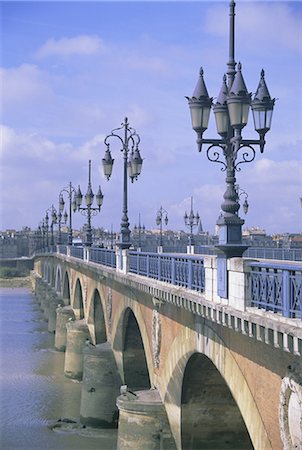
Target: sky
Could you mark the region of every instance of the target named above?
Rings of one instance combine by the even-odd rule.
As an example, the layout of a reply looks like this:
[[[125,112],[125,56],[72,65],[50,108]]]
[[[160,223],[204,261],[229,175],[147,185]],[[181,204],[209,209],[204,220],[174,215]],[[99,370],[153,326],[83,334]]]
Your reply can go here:
[[[131,228],[140,220],[148,229],[155,228],[156,213],[161,206],[168,211],[169,229],[186,230],[183,218],[185,211],[189,213],[191,195],[194,200],[194,212],[198,211],[205,231],[214,233],[225,189],[225,175],[216,164],[207,159],[205,146],[200,154],[196,148],[196,133],[192,129],[186,96],[192,96],[202,66],[209,95],[215,99],[219,92],[228,59],[229,7],[227,1],[160,1],[30,2],[2,1],[0,5],[1,23],[1,160],[0,229],[21,229],[24,225],[36,229],[52,204],[57,208],[60,191],[71,182],[85,194],[88,181],[88,160],[92,159],[92,187],[95,194],[100,184],[104,197],[102,209],[92,220],[93,226],[119,230],[122,212],[123,184],[122,156],[118,139],[110,145],[115,162],[109,182],[104,178],[101,161],[105,151],[104,138],[123,123],[125,116],[141,138],[140,151],[144,160],[141,176],[132,184],[128,184],[128,214]],[[259,226],[269,234],[302,232],[302,134],[302,2],[270,1],[266,2],[238,0],[236,5],[235,60],[242,63],[242,72],[249,92],[255,93],[263,67],[271,96],[276,98],[271,130],[267,133],[264,154],[256,147],[255,161],[242,165],[236,181],[248,195],[249,209],[247,216],[240,208],[240,216],[245,219],[244,228]],[[257,139],[251,112],[248,124],[243,130],[243,138]],[[205,138],[218,138],[212,112],[208,129],[204,134]],[[74,217],[74,226],[79,229],[87,219],[77,212]]]

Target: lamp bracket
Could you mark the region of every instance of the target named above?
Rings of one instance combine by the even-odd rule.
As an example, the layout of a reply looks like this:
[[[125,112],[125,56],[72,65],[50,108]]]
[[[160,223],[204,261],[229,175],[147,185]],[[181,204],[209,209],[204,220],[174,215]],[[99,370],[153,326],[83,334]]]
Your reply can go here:
[[[84,216],[88,216],[89,215],[88,208],[86,207],[81,207],[77,210]],[[90,215],[92,216],[96,216],[99,211],[100,213],[100,209],[98,208],[91,207],[90,210]]]
[[[236,160],[235,158],[234,163],[236,161],[238,152],[244,149],[248,149],[242,152],[242,159],[236,163],[236,164],[234,164],[234,168],[237,172],[241,171],[241,167],[237,167],[241,164],[252,162],[255,159],[256,153],[253,147],[249,144],[244,143],[242,144],[241,144],[236,152]]]
[[[221,171],[225,171],[227,168],[227,164],[219,158],[221,157],[220,151],[214,150],[214,148],[219,148],[224,154],[225,150],[225,145],[220,143],[214,143],[208,147],[206,154],[209,161],[217,163],[222,164],[223,168],[222,166]]]

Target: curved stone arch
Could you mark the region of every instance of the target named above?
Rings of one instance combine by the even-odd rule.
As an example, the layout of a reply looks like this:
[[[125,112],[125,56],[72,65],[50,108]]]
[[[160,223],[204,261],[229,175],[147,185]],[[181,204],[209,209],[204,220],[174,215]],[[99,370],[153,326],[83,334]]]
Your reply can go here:
[[[193,323],[191,328],[187,327],[180,332],[175,338],[165,361],[164,367],[158,380],[159,384],[159,388],[165,405],[171,428],[178,449],[181,449],[182,444],[181,439],[181,402],[182,392],[180,380],[183,380],[186,367],[189,360],[194,353],[201,353],[209,358],[224,379],[241,413],[255,450],[273,450],[263,422],[252,394],[242,372],[235,359],[218,334],[203,322],[195,328]]]
[[[49,285],[51,282],[51,269],[49,261],[48,260],[46,264],[47,266],[47,276],[46,280]]]
[[[44,280],[46,280],[47,270],[46,261],[43,259],[41,262],[41,275]]]
[[[103,343],[107,341],[107,335],[105,317],[104,310],[105,312],[105,305],[99,290],[98,288],[94,288],[89,305],[87,320],[88,327],[89,327],[92,340],[93,344],[98,344]]]
[[[59,295],[62,295],[62,288],[63,290],[62,283],[62,269],[60,264],[58,264],[56,268],[55,284],[55,288]]]
[[[82,284],[79,278],[77,278],[75,284],[73,296],[73,300],[72,304],[76,319],[83,319],[84,317],[84,302]]]
[[[50,266],[51,274],[50,279],[51,287],[55,287],[56,279],[56,271],[54,263]]]
[[[124,304],[119,304],[114,316],[114,321],[112,324],[112,346],[121,378],[124,383],[123,351],[124,339],[124,327],[127,311],[129,310],[133,313],[138,325],[142,340],[145,354],[148,372],[151,385],[154,388],[154,378],[153,363],[152,352],[147,332],[147,328],[139,304],[128,298]]]
[[[71,293],[70,276],[68,270],[65,270],[62,287],[62,294],[64,305],[66,306],[71,304]]]

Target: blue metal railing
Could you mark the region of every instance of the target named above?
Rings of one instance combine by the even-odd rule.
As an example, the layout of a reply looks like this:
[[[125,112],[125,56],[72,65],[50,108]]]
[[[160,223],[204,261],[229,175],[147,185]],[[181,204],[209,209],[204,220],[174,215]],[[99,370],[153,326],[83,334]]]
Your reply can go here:
[[[252,306],[279,313],[285,317],[302,319],[302,265],[297,263],[278,262],[250,262],[251,271],[250,276],[250,294]],[[200,255],[188,255],[129,251],[129,272],[200,292],[204,292],[205,282],[205,273],[203,259]],[[114,250],[99,248],[91,248],[90,261],[116,268],[116,255]],[[71,256],[83,259],[84,254],[83,247],[74,246],[70,248]],[[64,246],[59,246],[60,253],[65,251]]]
[[[129,251],[129,271],[133,273],[173,284],[179,286],[202,292],[204,289],[205,278],[203,260],[200,256],[179,255],[162,253],[155,253],[135,252]]]
[[[67,245],[58,245],[58,252],[62,254],[65,254],[66,256],[67,252]]]
[[[295,248],[291,249],[285,248],[256,247],[250,246],[244,253],[243,257],[251,258],[283,260],[288,261],[302,261],[302,248]],[[217,249],[212,245],[196,245],[195,248],[195,253],[206,255],[217,255]]]
[[[107,249],[103,248],[91,248],[90,261],[98,263],[115,268],[116,266],[116,255],[114,250]]]
[[[254,247],[250,247],[244,252],[243,256],[246,257],[265,259],[285,260],[290,261],[302,261],[302,249],[296,248],[297,249],[277,248]]]
[[[71,246],[70,249],[70,255],[77,258],[83,259],[84,255],[84,248],[80,246]]]
[[[251,281],[250,285],[251,301],[251,305],[270,311],[281,313],[284,317],[295,318],[302,318],[302,265],[267,263],[249,263],[251,270]]]

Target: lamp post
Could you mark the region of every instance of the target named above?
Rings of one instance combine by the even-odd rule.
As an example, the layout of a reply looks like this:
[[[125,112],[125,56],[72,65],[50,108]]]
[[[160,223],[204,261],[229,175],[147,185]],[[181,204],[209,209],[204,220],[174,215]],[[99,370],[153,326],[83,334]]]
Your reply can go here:
[[[190,231],[189,242],[189,246],[193,246],[194,245],[193,228],[197,226],[199,226],[198,225],[200,218],[198,212],[195,215],[193,212],[193,197],[191,197],[191,210],[189,215],[188,216],[186,211],[184,217],[184,221],[185,225],[189,227]]]
[[[222,165],[221,170],[226,172],[226,189],[221,207],[222,213],[217,222],[219,229],[219,243],[217,247],[227,257],[241,256],[247,247],[242,244],[242,226],[244,222],[237,214],[240,207],[235,187],[236,181],[235,173],[241,169],[239,166],[244,163],[248,163],[254,160],[256,153],[254,147],[259,145],[261,154],[263,153],[265,144],[265,135],[270,128],[275,99],[271,99],[264,77],[264,71],[262,70],[259,84],[253,99],[251,94],[247,90],[243,77],[241,63],[238,63],[237,70],[234,57],[235,15],[235,2],[231,0],[229,5],[230,13],[229,57],[227,73],[223,77],[223,83],[217,101],[213,105],[213,98],[209,97],[203,76],[203,69],[201,68],[198,82],[191,98],[187,97],[191,114],[192,127],[197,134],[198,151],[202,150],[202,144],[208,144],[206,155],[209,160]],[[242,139],[242,130],[248,122],[248,115],[250,106],[253,112],[254,126],[259,135],[259,139]],[[221,139],[204,139],[203,134],[208,127],[211,106],[215,115],[217,132]]]
[[[118,138],[122,145],[121,152],[123,152],[124,163],[123,168],[123,204],[120,239],[118,246],[122,249],[127,249],[131,246],[130,237],[130,233],[128,215],[128,195],[127,191],[128,187],[127,180],[127,172],[132,182],[137,179],[141,172],[143,160],[141,158],[139,149],[140,137],[132,127],[130,127],[127,116],[119,128],[113,129],[109,135],[105,138],[104,142],[107,147],[104,158],[102,160],[104,173],[108,181],[112,173],[114,159],[111,157],[109,139],[112,138]],[[123,130],[124,134],[123,138],[118,134],[119,130]]]
[[[86,207],[81,207],[83,196],[81,192],[80,185],[76,193],[75,198],[76,209],[84,215],[87,215],[87,219],[88,223],[87,227],[86,240],[85,244],[87,247],[91,247],[93,240],[92,242],[92,238],[91,217],[95,215],[100,212],[103,201],[103,195],[101,191],[101,187],[99,185],[99,189],[96,195],[96,201],[97,207],[93,207],[94,194],[92,190],[91,183],[91,160],[89,160],[89,169],[88,182],[88,186],[85,198]]]
[[[112,250],[114,247],[115,232],[114,234],[113,230],[113,226],[111,223],[111,228],[109,233],[108,231],[108,238],[110,242],[110,246]]]
[[[46,228],[45,219],[43,219],[41,223],[42,240],[43,251],[44,249],[45,251],[46,245]]]
[[[139,214],[139,218],[138,227],[136,224],[134,227],[134,231],[138,233],[138,250],[141,251],[141,234],[145,232],[145,227],[143,224],[141,227],[140,216],[140,212]]]
[[[162,252],[163,243],[162,232],[163,221],[164,222],[166,226],[168,223],[168,214],[166,210],[161,206],[159,210],[157,212],[156,219],[156,223],[160,228],[160,246]],[[165,216],[165,217],[162,216],[166,215]]]
[[[77,208],[76,206],[75,199],[76,191],[71,182],[70,181],[68,186],[63,188],[60,192],[59,203],[59,210],[63,213],[64,206],[65,204],[63,196],[64,191],[67,195],[69,200],[69,214],[68,216],[67,212],[64,213],[64,218],[66,224],[68,218],[69,215],[69,218],[68,235],[68,239],[67,243],[68,245],[72,245],[73,238],[72,221],[72,212],[75,212]],[[60,240],[61,239],[61,235],[59,231]]]
[[[49,218],[47,210],[46,213],[44,220],[44,231],[46,238],[46,249],[48,249],[49,241],[48,235],[49,225]]]
[[[48,226],[49,220],[48,211],[50,211],[51,217],[50,229],[51,233],[51,240],[50,245],[53,246],[54,246],[54,238],[53,227],[57,222],[57,212],[53,205],[46,211],[46,218],[45,216],[47,228],[48,230]],[[47,247],[48,245],[48,233],[47,235]]]
[[[44,220],[40,222],[39,221],[38,230],[39,244],[39,248],[40,250],[44,249]]]
[[[59,206],[58,210],[57,219],[56,223],[58,223],[58,236],[57,243],[59,246],[62,242],[61,229],[62,219],[65,225],[66,224],[68,216],[67,212],[65,211],[63,215],[64,208],[64,204],[65,205],[63,197],[61,193],[60,192],[59,199]]]

